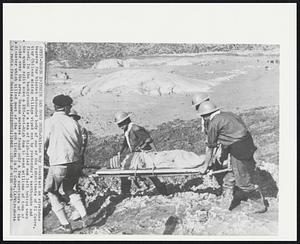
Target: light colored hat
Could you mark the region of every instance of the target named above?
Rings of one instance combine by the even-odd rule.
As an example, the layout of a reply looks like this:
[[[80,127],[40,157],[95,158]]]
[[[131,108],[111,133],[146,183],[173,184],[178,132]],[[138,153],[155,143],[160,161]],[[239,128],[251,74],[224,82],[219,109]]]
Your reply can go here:
[[[208,94],[202,93],[198,93],[200,94],[196,94],[192,99],[192,106],[195,107],[205,101],[209,99],[209,98]]]
[[[198,111],[201,116],[204,115],[212,113],[220,109],[220,107],[218,107],[211,102],[209,101],[206,101],[202,102],[199,106],[199,107]]]
[[[81,119],[81,116],[79,116],[76,110],[72,108],[71,109],[68,115],[71,116],[75,117],[77,120]]]
[[[121,112],[117,112],[115,115],[114,123],[115,122],[117,124],[119,124],[125,120],[130,117],[131,114],[129,113],[125,113],[127,112],[119,111]]]

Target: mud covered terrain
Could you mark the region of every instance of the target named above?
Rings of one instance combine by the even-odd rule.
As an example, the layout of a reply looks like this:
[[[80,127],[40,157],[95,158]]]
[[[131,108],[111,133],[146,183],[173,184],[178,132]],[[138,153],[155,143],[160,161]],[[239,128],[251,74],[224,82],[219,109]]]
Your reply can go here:
[[[52,112],[52,97],[62,93],[69,94],[74,100],[73,106],[82,117],[80,122],[89,132],[89,140],[85,160],[84,174],[80,179],[79,186],[89,214],[94,222],[89,228],[82,229],[81,222],[71,221],[75,233],[96,234],[164,234],[205,235],[277,235],[278,209],[279,117],[279,46],[257,46],[245,45],[239,46],[215,45],[159,45],[145,44],[137,45],[89,44],[83,45],[69,44],[49,45],[50,61],[47,66],[46,105],[45,113],[47,118]],[[170,195],[166,196],[159,195],[149,180],[141,182],[141,189],[133,185],[131,191],[132,196],[124,199],[112,198],[120,193],[120,183],[117,177],[104,178],[91,176],[104,165],[106,161],[118,151],[122,131],[113,123],[114,115],[117,111],[131,112],[133,121],[149,130],[159,151],[166,150],[180,149],[203,154],[205,149],[203,132],[201,134],[199,117],[190,105],[192,96],[195,91],[207,92],[214,103],[223,109],[235,112],[241,115],[252,134],[258,149],[254,156],[257,164],[254,180],[261,188],[269,204],[268,212],[260,214],[253,214],[255,207],[259,202],[255,196],[232,211],[228,210],[230,199],[222,197],[218,179],[199,175],[160,177],[166,184]],[[46,196],[44,200],[44,233],[53,233],[53,229],[59,225]],[[65,209],[70,217],[73,210],[70,206],[66,204]],[[201,53],[202,48],[207,49]]]
[[[216,179],[208,176],[201,177],[198,175],[166,177],[160,177],[167,185],[170,196],[162,196],[158,194],[153,186],[147,181],[142,183],[141,190],[133,185],[131,192],[133,196],[123,199],[111,201],[111,196],[120,193],[119,178],[99,178],[87,177],[103,166],[106,161],[117,152],[118,146],[121,138],[119,135],[102,137],[90,133],[89,145],[87,151],[84,175],[80,180],[79,185],[89,213],[94,222],[90,227],[82,229],[79,222],[71,222],[75,233],[98,234],[168,234],[203,235],[276,235],[278,219],[278,170],[279,152],[278,148],[279,134],[279,106],[269,106],[267,107],[258,107],[240,111],[239,113],[245,121],[254,137],[254,141],[258,148],[254,156],[258,166],[254,176],[254,182],[259,184],[269,204],[268,212],[260,214],[253,214],[255,207],[259,202],[255,197],[245,202],[232,211],[227,210],[229,205],[229,199],[223,198],[220,194],[220,188]],[[204,137],[200,130],[200,123],[199,119],[189,120],[182,120],[178,119],[160,125],[150,131],[159,150],[181,149],[201,154],[205,151]],[[59,225],[58,221],[51,210],[47,197],[44,198],[44,233],[52,233],[53,228]],[[65,208],[69,216],[73,212],[70,206],[66,204]]]

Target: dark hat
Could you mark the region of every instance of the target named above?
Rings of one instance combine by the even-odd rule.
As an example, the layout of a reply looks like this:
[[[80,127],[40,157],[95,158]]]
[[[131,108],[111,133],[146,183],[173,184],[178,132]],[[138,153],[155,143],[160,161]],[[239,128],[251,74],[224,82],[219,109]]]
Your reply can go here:
[[[70,96],[61,94],[62,95],[58,95],[53,98],[53,103],[58,106],[61,107],[69,106],[73,103],[73,99]]]

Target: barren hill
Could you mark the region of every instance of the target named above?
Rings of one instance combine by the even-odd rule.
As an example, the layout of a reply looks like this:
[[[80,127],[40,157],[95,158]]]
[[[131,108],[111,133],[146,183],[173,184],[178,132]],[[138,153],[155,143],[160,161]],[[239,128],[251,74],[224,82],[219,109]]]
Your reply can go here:
[[[182,76],[166,72],[148,69],[133,69],[129,70],[123,70],[112,73],[95,79],[89,82],[82,92],[82,95],[91,95],[97,92],[108,92],[120,94],[129,93],[136,93],[144,95],[160,95],[164,94],[185,93],[189,93],[199,91],[206,91],[209,87],[208,82],[204,80],[201,80],[183,77]]]

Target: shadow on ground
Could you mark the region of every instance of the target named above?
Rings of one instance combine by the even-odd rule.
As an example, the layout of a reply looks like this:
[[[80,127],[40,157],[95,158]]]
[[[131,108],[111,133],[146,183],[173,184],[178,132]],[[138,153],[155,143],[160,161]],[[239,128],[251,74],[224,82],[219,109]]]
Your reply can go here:
[[[105,224],[109,216],[111,216],[115,210],[117,205],[123,201],[126,197],[123,197],[119,195],[115,195],[113,196],[107,196],[111,199],[108,205],[101,209],[101,208],[102,203],[101,205],[99,204],[96,205],[100,206],[100,208],[98,208],[98,210],[94,212],[95,214],[95,216],[93,216],[93,223],[89,226],[91,227],[96,226],[94,227],[99,227]],[[97,200],[93,201],[96,202]]]
[[[276,198],[278,194],[278,187],[276,183],[276,182],[272,176],[268,171],[257,168],[253,176],[253,183],[259,185],[265,197],[271,197]]]
[[[260,169],[261,168],[256,168],[254,173],[252,176],[252,182],[257,185],[259,185],[260,188],[262,192],[265,197],[269,197],[276,198],[278,194],[278,187],[276,183],[276,182],[272,176],[268,171]],[[216,176],[216,179],[220,186],[221,184],[222,186],[224,175],[225,177],[225,173],[223,173]]]
[[[166,185],[168,193],[168,195],[171,195],[182,192],[192,191],[196,193],[208,193],[213,194],[219,196],[221,193],[221,188],[206,187],[201,189],[193,190],[194,187],[197,187],[204,183],[202,177],[197,177],[199,178],[194,178],[187,181],[182,185],[183,184],[179,184],[167,183]]]
[[[272,176],[268,171],[260,169],[261,168],[256,168],[252,179],[254,184],[255,184],[259,185],[264,197],[269,197],[276,198],[278,194],[278,187],[276,183],[276,182]],[[168,193],[170,194],[174,194],[180,192],[192,191],[192,187],[197,187],[203,184],[203,180],[200,176],[199,178],[194,178],[190,180],[187,181],[183,186],[180,184],[176,184],[168,183],[167,185]],[[207,187],[208,188],[198,189],[193,192],[200,193],[207,193],[214,194],[218,196],[222,193],[222,189],[221,188],[217,188]],[[216,175],[216,179],[219,185],[222,186],[223,180],[225,173],[220,174]]]

